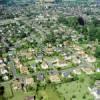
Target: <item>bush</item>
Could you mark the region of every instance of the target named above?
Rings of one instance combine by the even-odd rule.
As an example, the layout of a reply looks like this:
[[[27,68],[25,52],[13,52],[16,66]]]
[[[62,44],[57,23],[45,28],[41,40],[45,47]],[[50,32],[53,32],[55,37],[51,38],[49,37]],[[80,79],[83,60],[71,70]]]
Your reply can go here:
[[[85,96],[84,94],[83,99],[86,99],[86,95]]]
[[[76,95],[73,95],[72,98],[76,98]]]

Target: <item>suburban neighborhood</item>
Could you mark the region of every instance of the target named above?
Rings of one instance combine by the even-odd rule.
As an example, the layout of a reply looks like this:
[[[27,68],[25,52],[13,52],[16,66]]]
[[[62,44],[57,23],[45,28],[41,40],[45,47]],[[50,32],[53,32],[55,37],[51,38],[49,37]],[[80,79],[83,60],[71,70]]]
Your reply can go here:
[[[99,1],[93,0],[85,0],[82,3],[81,0],[38,0],[34,1],[30,0],[23,0],[19,1],[15,0],[12,5],[10,1],[6,4],[2,4],[2,0],[1,0],[0,7],[0,66],[0,100],[18,100],[16,99],[23,100],[100,100],[100,33],[100,10]]]

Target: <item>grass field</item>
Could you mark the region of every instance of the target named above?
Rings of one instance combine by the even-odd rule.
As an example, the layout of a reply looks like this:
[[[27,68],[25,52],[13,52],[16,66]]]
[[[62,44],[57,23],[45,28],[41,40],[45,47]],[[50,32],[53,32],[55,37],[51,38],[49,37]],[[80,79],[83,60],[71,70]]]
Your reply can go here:
[[[11,91],[10,86],[9,84],[4,84],[5,88],[5,96],[6,98],[10,98],[12,95]]]
[[[43,100],[64,100],[60,97],[59,96],[59,95],[55,89],[54,91],[54,88],[50,86],[47,86],[46,89],[45,89],[38,91],[38,100],[40,100],[41,97],[43,97]]]
[[[64,100],[94,100],[92,94],[91,96],[88,90],[88,89],[90,78],[86,76],[81,76],[84,77],[84,81],[82,81],[78,80],[77,82],[75,81],[68,83],[64,83],[57,86],[57,89],[61,95],[66,99]]]
[[[28,92],[19,91],[15,92],[15,94],[13,98],[7,99],[10,100],[24,100],[26,96],[34,96],[34,93],[32,92]]]

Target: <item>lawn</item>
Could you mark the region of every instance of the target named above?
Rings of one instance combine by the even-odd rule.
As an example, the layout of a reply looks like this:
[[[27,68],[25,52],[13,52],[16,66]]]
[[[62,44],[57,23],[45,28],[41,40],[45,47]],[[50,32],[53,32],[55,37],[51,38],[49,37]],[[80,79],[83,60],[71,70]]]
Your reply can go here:
[[[15,94],[13,98],[7,99],[10,100],[24,100],[26,98],[24,97],[30,96],[34,96],[34,93],[32,92],[28,92],[18,91],[13,94]]]
[[[4,94],[6,98],[10,98],[12,96],[11,89],[9,84],[4,84],[5,90],[5,94]]]
[[[80,81],[80,80],[67,83],[64,83],[57,86],[57,89],[60,94],[66,99],[64,100],[94,100],[92,94],[91,96],[88,90],[89,83],[90,79],[88,76],[81,76],[84,77],[84,80]]]
[[[49,86],[47,86],[46,89],[42,89],[38,91],[38,100],[40,100],[41,97],[44,97],[43,100],[63,100],[60,96],[59,98],[59,93],[58,95],[57,91],[55,91],[53,87]]]

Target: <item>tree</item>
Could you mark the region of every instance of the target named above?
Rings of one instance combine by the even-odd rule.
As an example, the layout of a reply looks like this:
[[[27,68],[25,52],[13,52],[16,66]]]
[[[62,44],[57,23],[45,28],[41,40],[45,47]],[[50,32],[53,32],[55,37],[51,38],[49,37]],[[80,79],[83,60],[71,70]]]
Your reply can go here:
[[[100,58],[100,46],[97,46],[96,48],[95,55],[97,58]]]
[[[4,86],[0,86],[0,100],[6,100],[4,96],[5,90]]]

